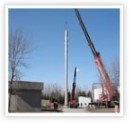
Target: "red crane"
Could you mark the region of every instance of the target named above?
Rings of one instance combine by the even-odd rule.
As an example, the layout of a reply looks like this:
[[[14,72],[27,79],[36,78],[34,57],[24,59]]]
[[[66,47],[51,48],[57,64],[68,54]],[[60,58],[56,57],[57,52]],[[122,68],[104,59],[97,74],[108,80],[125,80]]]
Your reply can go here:
[[[100,56],[100,53],[96,51],[94,44],[93,44],[86,28],[86,27],[83,22],[80,14],[78,10],[76,9],[75,8],[75,12],[78,19],[80,25],[85,36],[91,50],[93,54],[95,62],[102,78],[103,83],[101,84],[105,87],[101,89],[107,88],[106,89],[107,93],[104,93],[104,89],[102,92],[102,96],[100,97],[100,101],[102,102],[106,102],[105,101],[109,103],[112,101],[113,101],[114,98],[116,98],[116,94],[114,92],[113,88],[111,84],[110,79],[104,66]]]

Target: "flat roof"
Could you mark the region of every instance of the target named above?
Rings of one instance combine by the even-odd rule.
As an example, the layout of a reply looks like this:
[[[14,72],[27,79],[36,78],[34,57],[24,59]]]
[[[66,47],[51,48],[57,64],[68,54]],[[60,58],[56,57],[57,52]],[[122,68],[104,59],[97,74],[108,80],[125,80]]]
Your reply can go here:
[[[13,81],[12,85],[12,89],[25,90],[42,90],[43,88],[44,83],[42,82],[38,82],[24,81]],[[10,85],[10,82],[9,83]]]

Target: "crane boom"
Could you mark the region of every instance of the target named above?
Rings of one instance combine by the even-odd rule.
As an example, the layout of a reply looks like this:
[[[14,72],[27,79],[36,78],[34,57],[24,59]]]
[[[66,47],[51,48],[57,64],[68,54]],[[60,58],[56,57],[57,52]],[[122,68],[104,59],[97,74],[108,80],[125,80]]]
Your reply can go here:
[[[109,102],[114,96],[113,89],[111,85],[110,79],[108,75],[101,59],[100,56],[99,52],[97,52],[95,48],[93,43],[92,42],[87,30],[86,27],[83,22],[80,14],[78,10],[76,9],[75,8],[75,12],[78,19],[80,25],[82,29],[87,41],[92,52],[94,56],[95,62],[102,78],[106,89],[108,93],[108,97],[107,95],[108,98],[107,98]]]
[[[72,90],[71,97],[69,103],[70,108],[77,108],[78,106],[78,101],[77,103],[75,99],[75,95],[76,83],[76,78],[77,72],[77,68],[75,67],[73,81],[72,86]]]
[[[79,12],[76,8],[75,11],[77,17],[79,21],[79,23],[82,29],[87,40],[92,52],[94,56],[99,55],[99,54],[96,50],[93,43],[92,42],[87,30],[83,22]]]
[[[75,94],[76,82],[76,67],[75,67],[73,80],[72,89],[72,93],[71,100],[74,100],[75,98]]]

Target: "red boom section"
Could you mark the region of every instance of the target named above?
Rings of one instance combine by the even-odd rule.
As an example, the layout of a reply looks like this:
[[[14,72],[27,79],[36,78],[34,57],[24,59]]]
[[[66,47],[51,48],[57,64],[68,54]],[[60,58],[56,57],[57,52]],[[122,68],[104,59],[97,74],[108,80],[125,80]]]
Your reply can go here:
[[[106,98],[110,101],[111,101],[114,95],[112,87],[110,81],[110,79],[107,73],[101,60],[100,56],[94,56],[95,61],[97,65],[99,71],[103,80],[105,86],[108,93],[108,97],[107,95],[108,98]]]

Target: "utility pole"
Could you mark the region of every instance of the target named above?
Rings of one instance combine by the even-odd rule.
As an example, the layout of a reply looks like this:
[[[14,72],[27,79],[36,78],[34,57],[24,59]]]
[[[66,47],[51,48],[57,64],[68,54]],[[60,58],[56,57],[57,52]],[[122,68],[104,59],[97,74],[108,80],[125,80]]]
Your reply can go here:
[[[65,28],[65,32],[64,35],[65,33],[64,38],[64,48],[65,46],[64,53],[64,57],[65,63],[64,61],[65,65],[65,79],[64,77],[65,81],[65,98],[64,107],[67,108],[68,106],[68,33],[67,28]]]

